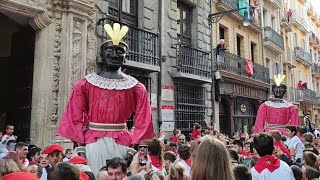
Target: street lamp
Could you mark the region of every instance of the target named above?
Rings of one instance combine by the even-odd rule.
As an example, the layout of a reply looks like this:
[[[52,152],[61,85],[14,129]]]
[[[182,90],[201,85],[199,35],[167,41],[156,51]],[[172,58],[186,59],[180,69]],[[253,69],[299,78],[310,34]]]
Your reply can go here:
[[[243,8],[234,9],[227,11],[209,14],[208,17],[209,25],[211,28],[210,38],[211,40],[211,64],[212,70],[211,77],[212,81],[211,88],[211,97],[212,109],[211,122],[213,127],[214,127],[215,121],[215,106],[214,108],[215,100],[215,79],[221,79],[220,74],[215,67],[214,54],[214,50],[213,32],[213,28],[212,24],[216,23],[220,20],[225,16],[237,11],[247,9],[247,7],[243,7]],[[244,11],[243,26],[249,26],[251,22],[251,21],[249,18],[248,11],[246,10]]]

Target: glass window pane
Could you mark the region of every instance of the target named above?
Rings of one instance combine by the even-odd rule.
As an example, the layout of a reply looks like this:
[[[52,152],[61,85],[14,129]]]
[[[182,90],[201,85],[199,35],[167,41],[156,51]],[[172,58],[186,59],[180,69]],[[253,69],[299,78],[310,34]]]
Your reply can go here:
[[[181,20],[180,15],[180,9],[177,9],[177,33],[180,34],[181,32],[181,23],[180,18]]]
[[[118,8],[119,6],[119,1],[117,0],[106,0],[109,4],[109,6],[111,6],[115,8]]]
[[[130,4],[131,6],[131,1],[134,1],[132,0],[122,0],[122,11],[129,13],[134,13],[131,11]]]

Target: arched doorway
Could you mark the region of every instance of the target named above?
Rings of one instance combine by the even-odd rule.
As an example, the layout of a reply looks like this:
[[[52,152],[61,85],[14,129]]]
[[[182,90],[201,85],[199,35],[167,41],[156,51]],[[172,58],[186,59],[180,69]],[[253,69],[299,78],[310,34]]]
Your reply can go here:
[[[0,13],[0,58],[0,80],[2,83],[0,90],[0,127],[1,131],[4,131],[6,125],[11,124],[15,126],[15,132],[14,134],[18,136],[18,141],[28,142],[30,135],[31,111],[33,77],[34,52],[35,38],[35,31],[29,24],[28,18],[11,13]]]

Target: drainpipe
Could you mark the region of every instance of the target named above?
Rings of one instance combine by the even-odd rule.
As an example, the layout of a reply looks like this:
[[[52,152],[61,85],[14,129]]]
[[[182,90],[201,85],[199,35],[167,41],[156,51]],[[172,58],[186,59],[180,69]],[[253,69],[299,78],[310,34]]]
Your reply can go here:
[[[162,0],[158,0],[158,25],[159,45],[159,62],[160,72],[158,72],[158,78],[157,76],[158,83],[158,87],[157,92],[158,90],[157,96],[157,100],[158,112],[157,110],[158,116],[158,128],[160,132],[160,120],[162,124],[162,120],[161,113],[162,104],[161,100],[162,88],[162,60],[163,62],[162,53],[162,35],[163,29],[162,22],[163,8],[162,10],[163,4],[161,3],[165,2]]]
[[[211,123],[214,129],[215,129],[215,96],[215,76],[214,78],[215,71],[214,54],[214,49],[213,51],[214,45],[213,47],[214,42],[213,37],[213,23],[207,22],[209,23],[210,31],[210,37],[211,59],[211,81],[212,79],[211,88],[211,104],[212,108]],[[212,13],[212,0],[210,0],[210,13]]]

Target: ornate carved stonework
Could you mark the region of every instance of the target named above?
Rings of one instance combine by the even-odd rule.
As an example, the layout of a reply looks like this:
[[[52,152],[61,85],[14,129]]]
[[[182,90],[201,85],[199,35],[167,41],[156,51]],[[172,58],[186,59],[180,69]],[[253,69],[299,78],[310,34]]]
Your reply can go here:
[[[87,32],[87,41],[86,58],[86,69],[85,73],[88,74],[95,72],[96,66],[96,59],[97,39],[95,33],[95,27],[96,23],[95,22],[92,18],[89,24],[88,23]]]
[[[81,24],[82,23],[77,20],[75,20],[73,21],[73,25],[72,42],[72,51],[71,70],[71,86],[73,87],[75,82],[79,79],[81,78],[81,66],[80,68],[81,60],[81,49],[82,39]]]
[[[53,121],[57,121],[58,117],[58,98],[59,86],[60,66],[59,61],[60,63],[61,51],[61,39],[62,21],[62,17],[61,13],[56,12],[55,15],[55,26],[54,45],[54,58],[52,76],[52,84],[53,98],[52,107],[51,120]]]

